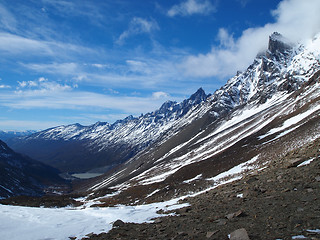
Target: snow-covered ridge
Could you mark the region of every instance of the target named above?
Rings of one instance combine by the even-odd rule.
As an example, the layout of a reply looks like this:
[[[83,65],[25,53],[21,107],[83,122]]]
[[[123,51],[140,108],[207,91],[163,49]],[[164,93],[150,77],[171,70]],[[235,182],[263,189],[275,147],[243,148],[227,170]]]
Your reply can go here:
[[[104,149],[105,145],[115,144],[121,142],[126,142],[132,144],[137,144],[151,141],[159,137],[164,132],[175,124],[175,121],[186,115],[189,111],[202,102],[206,100],[207,96],[201,87],[198,91],[189,98],[180,103],[169,101],[165,102],[159,109],[153,112],[137,117],[130,116],[122,120],[119,120],[112,124],[102,122],[98,122],[90,126],[83,126],[79,124],[74,124],[66,126],[60,126],[36,133],[26,138],[27,139],[39,139],[62,140],[66,141],[75,140],[89,140],[92,142],[88,145],[99,147],[99,151]]]

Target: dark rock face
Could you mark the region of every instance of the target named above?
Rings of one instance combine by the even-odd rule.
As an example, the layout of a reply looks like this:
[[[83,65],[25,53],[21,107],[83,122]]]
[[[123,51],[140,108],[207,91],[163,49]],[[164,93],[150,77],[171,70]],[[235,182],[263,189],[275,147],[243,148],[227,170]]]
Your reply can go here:
[[[269,41],[268,48],[267,57],[275,57],[277,61],[282,60],[279,58],[279,54],[288,54],[291,52],[292,48],[292,46],[286,42],[285,38],[280,34],[281,33],[276,32],[269,37]]]

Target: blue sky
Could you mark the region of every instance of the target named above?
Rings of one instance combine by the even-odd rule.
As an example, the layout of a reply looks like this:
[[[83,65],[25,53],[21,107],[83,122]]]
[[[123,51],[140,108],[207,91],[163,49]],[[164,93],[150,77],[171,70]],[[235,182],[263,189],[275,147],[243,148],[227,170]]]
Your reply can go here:
[[[33,129],[38,130],[60,125],[76,123],[87,125],[100,121],[114,122],[131,114],[135,116],[158,109],[165,100],[182,101],[202,86],[207,93],[212,93],[239,70],[244,70],[253,60],[256,54],[266,49],[269,35],[274,31],[278,31],[293,41],[301,41],[307,37],[311,37],[320,30],[320,18],[318,12],[320,8],[320,1],[316,0],[179,0],[175,1],[163,0],[111,0],[0,0],[0,130],[20,130]]]

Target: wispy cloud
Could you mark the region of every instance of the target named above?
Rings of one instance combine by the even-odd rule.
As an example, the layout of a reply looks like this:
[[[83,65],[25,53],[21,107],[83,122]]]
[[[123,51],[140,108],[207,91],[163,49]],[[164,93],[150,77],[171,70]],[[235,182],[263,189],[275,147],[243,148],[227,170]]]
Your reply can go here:
[[[101,94],[87,91],[72,91],[70,85],[69,87],[51,83],[52,84],[38,90],[32,89],[26,89],[28,90],[20,89],[19,91],[3,93],[0,97],[0,106],[5,106],[14,109],[61,109],[86,110],[90,111],[93,109],[100,109],[116,111],[123,113],[136,115],[157,109],[162,103],[163,101],[168,99],[168,95],[163,93],[156,93],[153,95],[146,97],[118,96]]]
[[[188,16],[196,14],[199,14],[206,15],[216,10],[215,6],[208,0],[187,0],[179,4],[174,6],[168,10],[167,15],[171,17],[178,16]]]
[[[158,30],[159,30],[159,27],[156,21],[152,19],[150,20],[145,19],[138,17],[134,17],[131,21],[127,30],[124,31],[119,37],[116,42],[117,44],[122,45],[125,41],[127,39],[133,36],[141,34],[151,34],[153,31]]]
[[[43,41],[35,40],[15,35],[15,34],[6,33],[0,32],[0,52],[3,54],[9,54],[13,55],[20,54],[26,54],[26,53],[34,55],[36,54],[45,55],[51,54],[51,56],[54,52],[52,48],[52,44]]]
[[[71,16],[69,15],[76,16],[83,16],[85,17],[92,23],[100,25],[103,25],[105,18],[101,11],[102,8],[101,5],[107,5],[111,3],[104,2],[100,1],[98,5],[94,3],[93,5],[91,1],[72,1],[50,0],[42,0],[40,1],[44,4],[43,11],[48,12],[53,11],[54,9],[54,13],[59,15],[62,17]]]
[[[16,30],[17,22],[17,21],[12,13],[0,3],[0,28],[11,31],[11,32]]]
[[[0,123],[1,129],[12,130],[27,130],[25,129],[34,130],[41,130],[49,128],[55,126],[61,125],[65,122],[61,121],[45,121],[41,120],[37,121],[27,120],[22,120],[4,119],[0,119]]]
[[[73,62],[69,62],[63,63],[54,62],[52,63],[46,63],[48,64],[42,63],[31,63],[25,64],[21,63],[22,66],[28,69],[41,73],[57,74],[62,75],[68,75],[68,76],[76,74],[80,70],[79,68],[79,64]]]
[[[272,32],[276,31],[281,33],[293,42],[296,42],[308,38],[313,37],[316,33],[320,31],[320,15],[316,9],[320,9],[320,1],[316,0],[303,1],[297,0],[283,0],[278,6],[276,10],[271,12],[276,22],[267,24],[261,27],[251,28],[244,31],[239,39],[234,39],[233,36],[224,29],[220,29],[218,36],[221,44],[217,47],[212,47],[211,51],[206,54],[191,55],[186,58],[180,66],[186,76],[201,77],[208,77],[217,76],[222,78],[235,74],[237,70],[244,70],[252,61],[259,52],[266,50],[268,42],[268,37]]]
[[[252,0],[235,0],[240,3],[242,7],[246,7],[246,5]]]
[[[58,58],[63,58],[67,59],[71,57],[76,55],[80,55],[85,56],[86,54],[90,55],[97,54],[94,50],[78,45],[63,42],[55,41],[49,41],[34,39],[4,32],[0,32],[0,53],[10,57],[15,57],[16,59],[20,59],[16,57],[21,57],[21,58],[33,56],[48,56]],[[24,54],[28,54],[27,56]]]

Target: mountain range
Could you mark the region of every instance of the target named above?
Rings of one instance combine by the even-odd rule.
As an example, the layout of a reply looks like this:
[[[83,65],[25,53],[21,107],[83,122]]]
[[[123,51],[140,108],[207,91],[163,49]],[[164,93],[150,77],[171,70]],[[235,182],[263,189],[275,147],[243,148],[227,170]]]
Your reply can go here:
[[[223,86],[212,94],[207,95],[201,88],[189,98],[180,103],[170,101],[166,102],[156,111],[136,117],[130,116],[112,124],[101,122],[88,126],[77,124],[56,127],[24,136],[8,139],[7,144],[16,151],[27,155],[65,173],[101,173],[101,176],[83,181],[76,186],[74,191],[94,193],[91,197],[102,195],[107,192],[113,192],[113,196],[100,200],[106,204],[111,202],[124,203],[151,202],[183,195],[187,193],[200,191],[214,184],[216,176],[243,163],[250,162],[251,169],[265,167],[274,157],[285,156],[288,152],[312,142],[319,137],[320,90],[319,86],[320,66],[320,35],[302,43],[292,43],[277,32],[270,36],[267,51],[259,53],[250,66],[243,72],[239,72]]]

